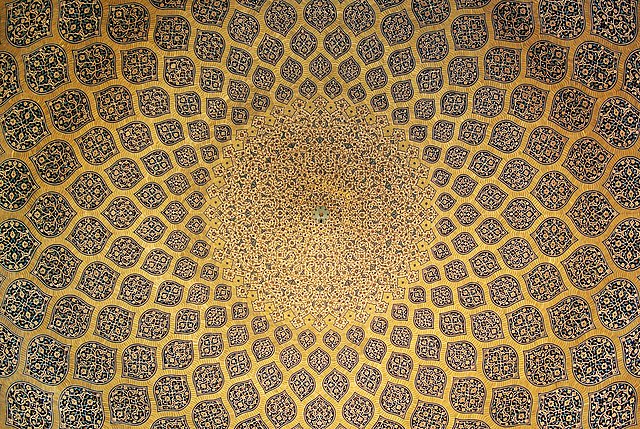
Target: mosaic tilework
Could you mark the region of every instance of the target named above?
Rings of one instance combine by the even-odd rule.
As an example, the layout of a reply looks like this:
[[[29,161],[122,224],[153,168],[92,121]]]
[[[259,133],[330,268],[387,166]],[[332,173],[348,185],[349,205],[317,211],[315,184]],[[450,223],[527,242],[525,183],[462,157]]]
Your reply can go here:
[[[246,137],[244,147],[230,157],[233,164],[221,173],[220,189],[209,189],[221,204],[211,213],[215,223],[220,225],[210,238],[216,240],[221,237],[221,251],[213,255],[215,260],[234,260],[234,269],[243,274],[243,292],[254,289],[258,295],[255,305],[269,310],[275,323],[283,320],[286,312],[294,324],[304,324],[295,316],[308,315],[319,321],[330,315],[343,315],[350,310],[359,321],[366,321],[366,305],[375,305],[384,310],[385,296],[403,297],[404,291],[398,285],[397,277],[418,277],[418,271],[411,267],[428,261],[428,242],[434,237],[422,227],[430,220],[422,201],[429,201],[428,168],[418,162],[419,152],[415,145],[408,150],[399,150],[400,135],[388,135],[394,131],[369,118],[365,108],[359,113],[343,104],[332,114],[323,108],[325,102],[319,102],[321,107],[311,113],[301,108],[273,112],[272,125],[259,123],[251,130],[255,135]],[[327,217],[318,219],[311,216],[316,207],[324,207]],[[344,317],[338,324],[344,327],[347,323]]]
[[[640,376],[640,157],[640,46],[637,40],[637,0],[299,0],[17,0],[1,4],[0,22],[0,427],[23,429],[119,428],[184,429],[459,429],[501,427],[620,429],[637,425]]]

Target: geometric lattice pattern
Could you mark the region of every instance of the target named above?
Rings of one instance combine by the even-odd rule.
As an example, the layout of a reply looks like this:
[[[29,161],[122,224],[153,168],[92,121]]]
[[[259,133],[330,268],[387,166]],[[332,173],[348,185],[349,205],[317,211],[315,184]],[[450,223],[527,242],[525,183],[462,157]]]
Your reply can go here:
[[[21,429],[121,428],[182,429],[474,429],[501,427],[620,429],[638,425],[640,372],[640,49],[637,0],[167,0],[16,0],[0,4],[0,426]]]

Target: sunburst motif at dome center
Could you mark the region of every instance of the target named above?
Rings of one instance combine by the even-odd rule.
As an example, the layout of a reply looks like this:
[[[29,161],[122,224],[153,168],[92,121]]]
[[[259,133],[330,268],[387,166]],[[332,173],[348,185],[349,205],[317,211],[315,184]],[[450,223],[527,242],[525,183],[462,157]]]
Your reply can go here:
[[[271,303],[276,320],[287,313],[322,318],[329,314],[339,317],[350,311],[357,314],[366,310],[367,305],[382,303],[385,294],[399,294],[398,277],[416,276],[410,261],[424,261],[427,256],[418,249],[428,240],[427,228],[423,228],[428,216],[423,201],[427,195],[426,180],[427,170],[417,162],[418,152],[402,144],[400,134],[396,134],[363,111],[339,109],[331,111],[321,107],[311,111],[292,108],[288,115],[275,113],[268,121],[259,120],[242,140],[243,147],[232,154],[233,165],[222,172],[225,184],[214,192],[221,203],[215,212],[219,226],[216,233],[225,243],[216,257],[233,261],[234,267],[243,277],[245,287],[256,292],[260,303]]]

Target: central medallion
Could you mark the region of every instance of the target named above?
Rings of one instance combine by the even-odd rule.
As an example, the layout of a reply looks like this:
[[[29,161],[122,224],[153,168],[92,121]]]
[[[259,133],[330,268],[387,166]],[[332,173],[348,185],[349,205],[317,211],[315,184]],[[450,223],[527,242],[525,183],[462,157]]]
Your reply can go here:
[[[406,145],[400,133],[395,133],[363,109],[319,106],[313,110],[298,107],[283,111],[277,108],[268,119],[259,118],[232,152],[227,150],[231,161],[220,171],[220,186],[210,191],[218,202],[214,215],[217,228],[212,233],[221,243],[214,259],[232,261],[234,272],[242,276],[244,289],[254,291],[257,302],[270,310],[275,320],[311,316],[315,319],[324,319],[328,314],[341,319],[347,314],[363,314],[369,306],[383,304],[385,295],[402,293],[398,285],[398,278],[416,276],[414,262],[425,260],[424,245],[430,235],[424,227],[428,215],[423,202],[427,195],[426,181],[427,169],[419,162],[417,149]]]
[[[323,224],[327,221],[329,217],[329,213],[328,209],[324,206],[317,206],[313,212],[313,216],[314,218],[319,224]]]

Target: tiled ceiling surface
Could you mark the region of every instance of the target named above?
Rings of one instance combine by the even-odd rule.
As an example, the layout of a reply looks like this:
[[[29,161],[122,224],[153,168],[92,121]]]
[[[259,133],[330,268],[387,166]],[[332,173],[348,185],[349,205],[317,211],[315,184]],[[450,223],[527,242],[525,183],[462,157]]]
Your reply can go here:
[[[19,429],[140,427],[156,429],[457,429],[507,427],[618,429],[637,425],[640,374],[640,158],[640,60],[636,0],[343,0],[18,0],[1,4],[0,21],[0,425]]]

